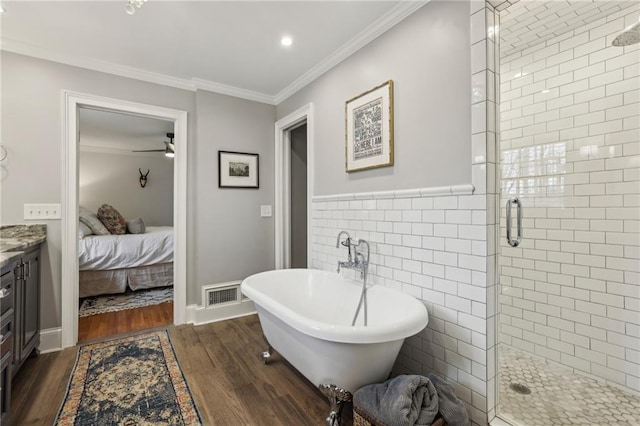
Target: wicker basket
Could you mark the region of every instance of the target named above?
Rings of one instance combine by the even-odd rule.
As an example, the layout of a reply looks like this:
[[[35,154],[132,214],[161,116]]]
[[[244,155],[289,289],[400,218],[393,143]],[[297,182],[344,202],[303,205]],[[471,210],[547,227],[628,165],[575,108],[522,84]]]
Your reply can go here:
[[[385,424],[367,412],[363,409],[354,405],[353,410],[353,426],[386,426]],[[434,426],[447,426],[447,424],[442,417],[438,416],[431,425]]]

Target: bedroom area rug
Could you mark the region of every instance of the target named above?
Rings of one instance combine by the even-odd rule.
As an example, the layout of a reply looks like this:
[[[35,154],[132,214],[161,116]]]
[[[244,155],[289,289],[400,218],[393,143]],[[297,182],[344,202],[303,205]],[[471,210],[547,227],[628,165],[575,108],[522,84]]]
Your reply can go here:
[[[176,357],[167,331],[163,330],[87,345],[80,347],[64,401],[55,422],[55,426],[88,425],[178,425],[191,426],[202,425],[201,419]]]
[[[164,287],[145,290],[134,291],[121,294],[97,296],[83,299],[79,309],[79,317],[83,317],[100,314],[108,312],[114,312],[131,309],[160,304],[173,301],[173,287]]]

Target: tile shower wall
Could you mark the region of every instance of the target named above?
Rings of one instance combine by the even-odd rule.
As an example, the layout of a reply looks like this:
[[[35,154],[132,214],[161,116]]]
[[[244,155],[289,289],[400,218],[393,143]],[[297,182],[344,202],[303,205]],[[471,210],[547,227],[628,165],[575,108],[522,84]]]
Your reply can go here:
[[[364,238],[371,243],[370,284],[392,287],[418,298],[426,304],[430,315],[428,327],[421,333],[407,340],[397,361],[395,371],[417,374],[438,373],[457,383],[455,392],[466,404],[475,424],[486,424],[487,388],[487,332],[491,330],[486,318],[487,304],[491,297],[487,295],[487,236],[486,195],[470,195],[472,186],[457,188],[466,195],[453,195],[449,190],[446,196],[421,196],[419,191],[400,191],[396,193],[354,194],[345,196],[314,197],[312,233],[312,268],[335,271],[338,261],[346,258],[345,247],[336,248],[336,237],[340,230],[347,230],[354,239]],[[354,271],[343,271],[349,276]]]
[[[640,10],[637,3],[623,9],[547,41],[501,59],[501,173],[502,197],[520,196],[524,206],[524,242],[514,249],[502,242],[500,307],[501,316],[500,338],[502,342],[635,392],[640,392],[640,120],[639,88],[640,45],[621,48],[610,46],[613,36],[638,19]]]

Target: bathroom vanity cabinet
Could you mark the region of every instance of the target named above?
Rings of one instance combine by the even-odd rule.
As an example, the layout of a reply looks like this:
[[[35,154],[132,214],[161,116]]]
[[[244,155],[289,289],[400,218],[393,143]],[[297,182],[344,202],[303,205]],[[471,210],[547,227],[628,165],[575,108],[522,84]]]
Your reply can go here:
[[[9,414],[11,393],[11,384],[12,378],[31,354],[36,351],[40,341],[40,244],[17,253],[12,259],[0,268],[0,424],[6,426],[10,424]]]
[[[12,374],[15,375],[25,361],[38,346],[40,342],[40,245],[25,251],[15,271],[14,302],[14,310],[15,334],[13,348],[13,361]]]
[[[40,341],[40,274],[41,246],[46,240],[46,225],[42,224],[32,225],[0,225],[0,390],[0,425],[5,426],[11,425],[9,416],[12,379],[30,355],[37,352]]]
[[[14,299],[15,277],[14,272],[19,262],[11,262],[1,268],[0,285],[0,424],[9,425],[9,411],[11,392],[12,367],[13,355],[13,345],[15,333],[14,308]]]

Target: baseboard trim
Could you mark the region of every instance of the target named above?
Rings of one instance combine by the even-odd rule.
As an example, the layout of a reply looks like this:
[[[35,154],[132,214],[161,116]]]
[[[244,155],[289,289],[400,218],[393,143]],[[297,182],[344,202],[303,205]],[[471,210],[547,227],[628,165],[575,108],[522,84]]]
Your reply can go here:
[[[244,300],[241,302],[236,304],[205,308],[199,305],[187,305],[187,323],[195,325],[199,325],[232,319],[257,313],[256,312],[253,301],[249,300]]]
[[[52,328],[46,329],[40,331],[40,344],[38,348],[41,354],[59,351],[62,349],[62,331],[61,327]]]
[[[187,323],[198,325],[231,319],[249,315],[256,313],[255,307],[253,301],[244,299],[241,303],[211,308],[207,308],[197,305],[191,305],[187,306]],[[40,344],[38,349],[41,354],[56,352],[62,350],[62,330],[60,326],[54,328],[44,329],[40,331]]]

